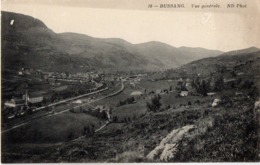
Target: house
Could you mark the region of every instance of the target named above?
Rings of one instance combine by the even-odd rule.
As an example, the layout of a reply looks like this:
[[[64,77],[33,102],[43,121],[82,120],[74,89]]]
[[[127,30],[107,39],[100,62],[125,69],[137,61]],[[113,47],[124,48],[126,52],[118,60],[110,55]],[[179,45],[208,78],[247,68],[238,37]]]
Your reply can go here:
[[[25,100],[16,98],[12,98],[10,101],[6,101],[4,104],[5,106],[10,107],[16,107],[23,106],[25,104]]]
[[[41,93],[38,93],[34,92],[36,93],[32,93],[24,95],[23,94],[24,101],[27,96],[27,100],[28,102],[33,104],[40,103],[43,101],[43,97]]]
[[[244,72],[240,72],[236,74],[239,76],[244,75]]]
[[[28,99],[29,102],[33,104],[42,102],[43,100],[43,96],[29,96]]]
[[[224,78],[224,83],[229,83],[234,82],[238,79],[233,78],[227,79],[229,78]]]
[[[81,104],[83,102],[80,100],[75,100],[77,101],[73,101],[73,103],[77,104]]]
[[[30,75],[31,74],[30,69],[25,69],[25,74]]]
[[[137,83],[133,82],[128,83],[133,87],[137,86],[136,85],[136,84]]]
[[[187,91],[181,91],[180,93],[180,97],[181,96],[183,97],[188,96],[189,92]]]
[[[212,102],[212,107],[216,107],[218,104],[219,106],[219,104],[221,101],[221,99],[216,99],[218,98],[214,99],[213,104]]]
[[[48,79],[48,75],[46,74],[44,74],[43,77],[44,80],[47,80]]]
[[[259,110],[260,108],[260,100],[259,100],[255,102],[254,106],[254,110]]]
[[[235,95],[238,96],[243,96],[245,94],[242,92],[235,92]]]
[[[183,80],[184,79],[180,78],[176,81],[179,82],[183,82]]]
[[[159,89],[157,89],[155,93],[158,94],[160,94],[162,91]]]
[[[121,78],[121,80],[122,82],[126,82],[127,80],[127,78]]]
[[[192,82],[190,78],[186,78],[186,82],[189,83],[191,83]]]
[[[134,91],[129,95],[134,96],[139,96],[144,94],[140,91]]]
[[[24,72],[20,71],[19,70],[18,75],[23,75],[23,73]]]
[[[101,114],[102,111],[107,111],[107,110],[106,106],[102,105],[97,105],[94,110],[98,110]]]
[[[141,79],[140,78],[136,78],[135,77],[134,82],[136,82],[136,83],[141,81]]]
[[[66,90],[68,87],[68,85],[64,85],[53,89],[51,90],[58,92]]]
[[[206,96],[213,96],[217,94],[214,92],[210,92],[206,94],[208,95]]]

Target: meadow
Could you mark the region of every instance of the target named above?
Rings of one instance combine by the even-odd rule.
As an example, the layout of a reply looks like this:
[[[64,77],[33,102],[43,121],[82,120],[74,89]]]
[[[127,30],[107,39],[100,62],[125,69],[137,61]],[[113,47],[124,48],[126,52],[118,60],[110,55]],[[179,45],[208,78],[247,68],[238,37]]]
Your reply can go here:
[[[6,133],[2,137],[3,143],[8,145],[18,143],[51,143],[64,142],[70,140],[68,136],[72,135],[71,139],[76,138],[83,135],[83,131],[84,127],[90,127],[94,126],[95,129],[99,128],[105,121],[101,120],[98,118],[88,115],[84,113],[76,113],[66,112],[61,114],[47,117],[35,121],[29,124]]]

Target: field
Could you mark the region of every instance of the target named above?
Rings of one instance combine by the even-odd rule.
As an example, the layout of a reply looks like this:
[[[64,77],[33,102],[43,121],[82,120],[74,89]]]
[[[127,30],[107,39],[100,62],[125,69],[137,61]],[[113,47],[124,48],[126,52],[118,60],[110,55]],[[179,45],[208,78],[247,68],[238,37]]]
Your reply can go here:
[[[209,104],[206,106],[210,106],[214,99],[213,97],[207,96],[209,97],[197,96],[187,96],[183,97],[177,96],[179,92],[175,91],[174,92],[167,94],[162,95],[162,104],[166,106],[169,105],[172,107],[176,107],[175,108],[183,106],[188,106],[189,102],[192,104],[198,104],[195,102],[206,102]]]
[[[91,151],[95,155],[92,159],[90,155],[86,155],[81,159],[79,155],[74,155],[71,160],[79,162],[90,161],[94,160],[100,162],[148,162],[152,160],[147,160],[146,155],[157,146],[164,137],[171,131],[182,127],[186,125],[193,125],[196,127],[189,132],[180,143],[180,146],[175,158],[170,160],[174,162],[185,161],[232,161],[236,160],[239,155],[247,153],[247,155],[238,160],[245,161],[251,161],[256,159],[254,156],[255,151],[252,150],[255,145],[256,139],[256,134],[253,132],[249,133],[248,130],[253,121],[250,117],[252,114],[251,103],[245,105],[238,102],[231,108],[218,107],[211,111],[207,111],[207,104],[202,104],[200,109],[196,109],[195,105],[186,108],[182,107],[154,113],[147,113],[146,115],[126,123],[113,123],[109,125],[103,130],[94,135],[94,137],[90,139],[82,139],[64,146],[59,154],[61,159],[66,162],[70,162],[70,160],[66,158],[66,153],[73,151],[80,146],[82,150],[87,152]],[[237,152],[235,152],[228,146],[231,144],[237,147]],[[232,152],[233,156],[226,160],[226,156]],[[161,161],[157,157],[153,162]],[[212,156],[212,154],[218,155],[217,157]],[[233,123],[229,123],[228,121],[233,121]],[[228,112],[233,109],[232,113]],[[225,132],[221,132],[221,130],[225,130]],[[188,152],[191,154],[184,154]]]
[[[8,132],[3,136],[3,144],[8,145],[18,143],[51,143],[49,144],[60,142],[64,142],[70,140],[68,137],[70,134],[74,134],[72,138],[76,138],[82,136],[83,128],[86,127],[91,127],[93,124],[95,129],[101,126],[104,122],[104,121],[92,116],[82,113],[75,113],[67,112],[61,114],[43,118],[23,127],[17,128],[16,130]]]
[[[136,103],[118,107],[113,111],[112,116],[112,117],[117,116],[119,122],[126,122],[124,121],[128,119],[132,120],[137,118],[145,114],[147,110],[146,106],[146,102],[144,101],[140,101]]]
[[[152,89],[155,93],[158,88],[158,90],[169,89],[170,86],[176,86],[176,82],[175,81],[161,80],[155,81],[143,80],[145,81],[141,81],[140,85],[137,86],[139,86],[143,89],[146,89],[148,91],[152,91]]]

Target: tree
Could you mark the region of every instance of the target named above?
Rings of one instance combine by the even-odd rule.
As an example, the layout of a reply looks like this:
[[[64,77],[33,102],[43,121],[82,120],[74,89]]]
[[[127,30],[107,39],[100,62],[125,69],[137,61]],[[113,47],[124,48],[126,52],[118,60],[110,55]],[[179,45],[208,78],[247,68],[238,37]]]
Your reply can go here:
[[[133,118],[133,120],[136,120],[136,115],[134,115]]]
[[[158,94],[159,95],[155,95],[155,96],[151,98],[151,102],[147,102],[147,107],[148,111],[156,112],[157,111],[161,108],[162,105],[160,101],[161,100],[161,96]]]
[[[126,102],[129,104],[133,104],[135,100],[134,97],[129,97],[131,98],[127,98]]]
[[[100,114],[99,112],[99,117],[102,119],[108,119],[108,118],[107,114],[105,110],[103,110],[103,112],[102,110]]]
[[[207,81],[207,82],[204,80],[201,81],[198,77],[194,80],[193,80],[191,84],[194,89],[195,87],[195,89],[197,92],[198,93],[204,96],[207,96],[207,92],[209,91],[210,87],[210,81]]]
[[[192,88],[196,88],[194,89],[198,90],[198,85],[199,87],[200,82],[198,77],[195,78],[197,79],[193,79],[191,83]]]
[[[73,132],[70,132],[69,136],[68,134],[68,140],[72,140],[74,136]]]
[[[249,80],[245,80],[242,86],[242,88],[248,89],[252,88],[252,87],[254,84],[254,82]]]
[[[92,135],[95,133],[95,127],[92,123],[91,126],[89,129],[89,134]]]
[[[167,105],[169,106],[166,106],[165,110],[166,108],[166,110],[171,108],[171,105]]]
[[[172,91],[172,87],[173,89],[172,84],[169,89],[169,91]]]
[[[75,113],[75,108],[73,106],[70,110],[70,112]]]
[[[80,111],[81,113],[84,112],[83,108],[81,107],[80,106]]]
[[[207,93],[209,89],[209,85],[205,83],[207,82],[204,80],[202,80],[202,81],[199,85],[198,91],[196,91],[204,96],[207,96]]]
[[[113,119],[114,122],[118,122],[118,117],[116,116],[114,116]]]
[[[257,87],[253,87],[249,92],[248,94],[250,97],[255,99],[259,97],[260,93],[259,95],[259,89],[258,91]]]
[[[223,77],[219,77],[216,81],[215,84],[215,88],[214,86],[215,91],[221,91],[225,88],[224,83]]]
[[[90,132],[89,127],[84,126],[83,131],[83,135],[89,134],[89,130]]]
[[[129,116],[127,119],[128,122],[131,122],[131,120]]]
[[[196,100],[195,102],[196,104],[200,104],[200,100]]]

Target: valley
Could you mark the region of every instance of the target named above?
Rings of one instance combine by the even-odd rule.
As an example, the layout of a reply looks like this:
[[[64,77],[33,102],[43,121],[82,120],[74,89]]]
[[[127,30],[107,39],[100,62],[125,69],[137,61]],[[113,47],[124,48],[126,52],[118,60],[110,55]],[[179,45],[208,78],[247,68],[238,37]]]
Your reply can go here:
[[[158,162],[259,162],[260,149],[259,115],[260,67],[260,49],[255,47],[227,52],[197,48],[182,47],[178,48],[156,41],[138,44],[133,44],[121,39],[102,39],[74,33],[55,33],[42,22],[29,16],[2,11],[2,57],[1,144],[1,158],[3,163],[90,163],[97,162],[101,163]],[[10,20],[14,20],[11,26]]]

